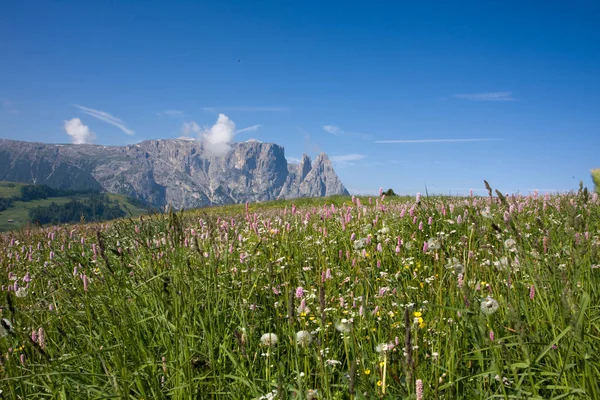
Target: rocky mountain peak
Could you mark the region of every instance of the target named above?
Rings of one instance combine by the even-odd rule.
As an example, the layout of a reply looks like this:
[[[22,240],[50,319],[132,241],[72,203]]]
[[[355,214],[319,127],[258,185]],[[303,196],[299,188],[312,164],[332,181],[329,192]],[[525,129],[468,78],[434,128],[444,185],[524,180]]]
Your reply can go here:
[[[288,164],[282,146],[253,140],[233,144],[228,154],[221,157],[215,157],[206,153],[201,142],[188,138],[170,140],[150,140],[127,146],[75,145],[60,145],[0,140],[0,180],[45,184],[61,188],[103,190],[145,200],[157,206],[171,205],[176,208],[189,208],[210,205],[227,204],[299,197],[311,197],[348,193],[335,173],[326,153],[320,154],[312,164],[309,156],[304,154],[300,164]]]

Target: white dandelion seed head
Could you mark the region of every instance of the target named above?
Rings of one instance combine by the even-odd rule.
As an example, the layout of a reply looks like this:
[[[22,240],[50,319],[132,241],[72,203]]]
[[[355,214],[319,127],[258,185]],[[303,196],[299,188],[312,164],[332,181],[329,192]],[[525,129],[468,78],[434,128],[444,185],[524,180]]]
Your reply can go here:
[[[366,245],[366,240],[364,239],[359,239],[354,241],[353,246],[355,250],[359,250],[363,249]]]
[[[494,313],[499,309],[499,305],[497,301],[489,295],[486,299],[482,301],[480,307],[482,312],[486,315],[490,315]]]
[[[435,238],[429,238],[427,242],[428,244],[428,249],[431,250],[436,250],[440,249],[441,246],[439,240],[438,240]]]
[[[298,331],[296,334],[296,343],[301,346],[305,347],[310,345],[312,341],[312,337],[310,332],[303,330],[302,331]]]
[[[335,324],[337,325],[335,326],[338,331],[342,333],[348,333],[351,331],[352,327],[351,322],[346,319],[342,319],[339,323]]]
[[[261,336],[260,341],[263,346],[275,346],[278,342],[278,338],[276,334],[272,333],[266,333]]]
[[[375,349],[377,353],[382,354],[387,353],[387,352],[392,350],[395,346],[393,343],[380,343],[382,344],[378,344]]]
[[[507,250],[512,252],[516,251],[516,242],[515,240],[511,238],[504,241],[504,246]]]

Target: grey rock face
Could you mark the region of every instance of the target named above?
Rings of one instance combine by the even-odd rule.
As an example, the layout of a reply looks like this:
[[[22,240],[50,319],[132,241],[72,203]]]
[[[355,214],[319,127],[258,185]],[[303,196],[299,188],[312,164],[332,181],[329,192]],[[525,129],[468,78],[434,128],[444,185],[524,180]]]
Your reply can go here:
[[[305,154],[300,164],[288,164],[282,147],[276,144],[251,141],[234,144],[228,155],[216,158],[206,155],[200,142],[189,140],[153,140],[125,146],[75,145],[60,145],[24,142],[0,139],[0,180],[42,184],[60,188],[104,190],[144,200],[157,206],[171,205],[176,208],[189,208],[205,206],[301,197],[314,197],[348,193],[336,174],[326,154],[320,154],[313,164]]]

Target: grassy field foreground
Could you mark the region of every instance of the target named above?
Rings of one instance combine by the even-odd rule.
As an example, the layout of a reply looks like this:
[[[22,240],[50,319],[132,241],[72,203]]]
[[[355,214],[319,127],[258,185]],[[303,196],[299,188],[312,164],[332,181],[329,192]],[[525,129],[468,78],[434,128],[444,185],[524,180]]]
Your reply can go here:
[[[107,224],[65,226],[10,233],[0,236],[0,282],[2,286],[0,341],[0,395],[7,399],[93,398],[146,399],[174,398],[289,399],[409,398],[418,399],[600,399],[600,202],[597,195],[582,191],[565,195],[451,198],[338,198],[222,208],[125,220]]]

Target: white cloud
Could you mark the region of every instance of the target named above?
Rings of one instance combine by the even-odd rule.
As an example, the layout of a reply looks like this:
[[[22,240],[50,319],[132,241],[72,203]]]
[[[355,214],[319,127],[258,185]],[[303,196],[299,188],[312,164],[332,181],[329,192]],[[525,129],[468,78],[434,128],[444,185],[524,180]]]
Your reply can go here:
[[[291,110],[287,107],[253,107],[251,106],[247,107],[243,106],[241,107],[204,107],[201,109],[205,112],[213,113],[226,111],[231,112],[288,112]]]
[[[489,92],[481,93],[459,94],[454,94],[453,97],[472,101],[514,101],[515,99],[511,97],[511,91],[505,91],[503,92]]]
[[[224,114],[219,114],[217,121],[212,127],[207,127],[201,128],[195,121],[184,122],[182,126],[182,131],[184,135],[189,136],[195,134],[202,143],[204,151],[210,156],[220,157],[225,155],[230,151],[236,131],[235,127],[235,123]],[[255,129],[259,126],[247,128],[240,131]]]
[[[302,161],[302,159],[294,157],[286,157],[288,163],[296,164],[300,164]]]
[[[244,132],[255,132],[259,129],[261,125],[254,125],[249,127],[241,129],[235,132],[236,134]]]
[[[91,131],[89,127],[83,124],[79,118],[74,118],[64,122],[64,127],[65,131],[71,138],[73,144],[88,144],[93,142],[96,138],[95,133]]]
[[[185,113],[183,111],[179,110],[168,109],[155,113],[160,116],[164,116],[172,118],[181,118],[185,117]]]
[[[117,127],[127,135],[134,135],[134,131],[127,128],[122,120],[106,112],[86,107],[74,104],[73,106],[77,108],[86,114],[87,114],[102,121]]]
[[[329,133],[337,136],[341,131],[342,130],[338,127],[333,125],[324,125],[322,129]]]
[[[406,144],[429,143],[446,143],[469,142],[477,142],[498,141],[502,139],[484,138],[471,138],[467,139],[423,139],[401,140],[378,140],[374,143],[386,143],[390,144],[391,143]]]

